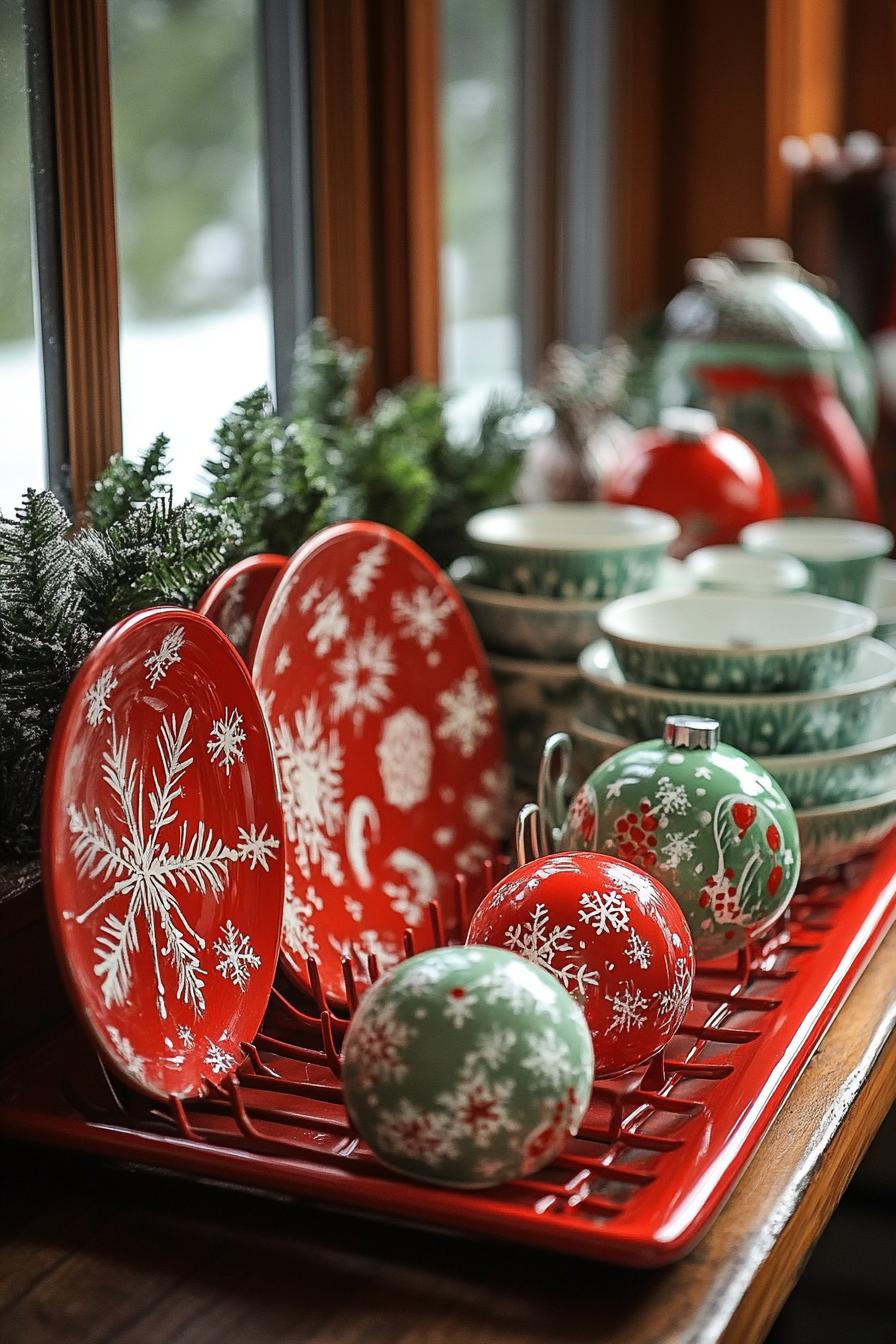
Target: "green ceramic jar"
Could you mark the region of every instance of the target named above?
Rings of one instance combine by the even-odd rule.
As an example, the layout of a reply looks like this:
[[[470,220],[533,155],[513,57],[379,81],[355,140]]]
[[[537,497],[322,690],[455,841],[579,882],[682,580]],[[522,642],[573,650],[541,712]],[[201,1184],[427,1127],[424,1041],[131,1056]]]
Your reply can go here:
[[[618,856],[649,872],[666,886],[685,912],[699,960],[710,960],[740,948],[748,938],[762,932],[783,912],[794,892],[800,872],[799,834],[793,809],[778,783],[752,758],[718,742],[719,726],[715,720],[675,716],[666,719],[664,738],[636,744],[606,759],[590,776],[575,797],[560,835],[561,850],[589,849]]]
[[[364,994],[345,1037],[342,1081],[347,1109],[360,1134],[386,1166],[419,1180],[468,1188],[492,1186],[534,1172],[550,1162],[577,1131],[590,1100],[594,1066],[591,1037],[581,1008],[552,976],[516,954],[492,947],[439,948],[401,962]]]

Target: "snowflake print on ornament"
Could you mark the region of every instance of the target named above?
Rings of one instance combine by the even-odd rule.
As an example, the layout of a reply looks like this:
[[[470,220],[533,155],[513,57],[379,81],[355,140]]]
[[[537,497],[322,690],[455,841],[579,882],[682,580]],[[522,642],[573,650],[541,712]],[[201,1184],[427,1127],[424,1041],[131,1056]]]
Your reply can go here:
[[[146,657],[144,665],[147,669],[146,678],[150,686],[154,688],[160,680],[164,678],[173,665],[181,661],[181,651],[185,638],[185,632],[183,626],[177,626],[165,634],[158,649]]]
[[[437,737],[450,743],[465,757],[473,756],[482,740],[491,733],[490,717],[494,711],[496,703],[494,697],[483,690],[479,680],[479,674],[475,668],[469,668],[451,687],[439,693],[437,700],[442,712],[442,718],[436,730]]]
[[[646,1062],[670,1041],[687,1009],[694,972],[693,950],[685,918],[670,893],[648,874],[617,858],[575,851],[532,861],[498,883],[482,902],[471,920],[467,944],[503,946],[550,973],[582,1007],[593,1039],[597,1076],[611,1076]],[[657,1014],[650,1005],[661,1001],[668,1010]]]
[[[109,698],[112,692],[118,685],[118,681],[111,667],[106,667],[99,676],[89,687],[84,696],[86,719],[90,726],[95,727],[99,725],[103,719],[110,716]]]
[[[230,709],[214,721],[207,744],[207,748],[210,758],[218,764],[229,776],[232,766],[237,762],[244,760],[243,745],[246,739],[242,716],[236,709]]]

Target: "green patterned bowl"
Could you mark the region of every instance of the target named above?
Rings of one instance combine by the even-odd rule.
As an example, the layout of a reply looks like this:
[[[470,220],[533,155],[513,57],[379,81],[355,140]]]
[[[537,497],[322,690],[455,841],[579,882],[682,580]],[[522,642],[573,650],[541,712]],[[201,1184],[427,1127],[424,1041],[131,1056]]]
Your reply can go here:
[[[793,556],[750,552],[738,545],[715,545],[703,547],[690,553],[683,562],[700,588],[753,593],[795,592],[807,589],[809,585],[809,574],[804,564]]]
[[[860,604],[866,600],[876,561],[890,552],[894,542],[893,534],[878,525],[839,518],[801,517],[763,521],[751,524],[740,533],[739,541],[747,550],[791,555],[801,560],[809,571],[811,591]]]
[[[509,759],[516,781],[530,785],[536,784],[542,749],[546,738],[556,731],[568,732],[573,716],[579,709],[582,689],[577,663],[553,663],[530,661],[494,655],[488,660],[495,684],[502,716]]]
[[[892,790],[850,802],[796,811],[800,839],[803,875],[817,874],[857,857],[878,845],[896,824],[896,790]]]
[[[896,683],[896,651],[880,641],[866,637],[861,646],[853,673],[836,689],[801,692],[742,695],[674,690],[625,682],[607,643],[601,640],[585,650],[578,660],[583,682],[583,716],[587,721],[604,724],[634,741],[657,737],[667,714],[697,715],[718,720],[726,742],[752,755],[763,756],[822,751],[851,745],[873,736]]]
[[[598,614],[605,604],[598,600],[568,600],[509,593],[483,585],[484,565],[479,557],[462,557],[451,565],[449,572],[473,618],[486,648],[495,652],[536,659],[574,660],[585,647],[599,637]],[[682,562],[665,557],[661,562],[656,583],[660,590],[670,593],[691,591],[695,585]]]
[[[875,633],[877,637],[891,644],[896,644],[896,561],[888,559],[880,559],[877,563],[873,571],[867,603],[877,616],[878,624]]]
[[[811,808],[855,801],[885,790],[896,789],[896,701],[891,699],[885,706],[874,738],[856,745],[827,751],[794,755],[760,756],[756,760],[778,781],[794,808]],[[587,774],[610,755],[632,744],[631,740],[590,724],[577,717],[572,720],[571,731],[576,749],[576,758],[583,762]]]
[[[758,692],[821,689],[840,683],[854,665],[861,640],[872,632],[877,621],[870,609],[811,594],[736,594],[704,591],[671,597],[655,592],[626,597],[604,607],[598,620],[627,679],[641,684],[706,691]]]
[[[611,599],[650,588],[656,579],[661,559],[681,530],[674,518],[654,510],[603,503],[552,503],[508,506],[479,513],[468,521],[466,531],[473,550],[484,560],[488,585],[510,592],[567,599]]]

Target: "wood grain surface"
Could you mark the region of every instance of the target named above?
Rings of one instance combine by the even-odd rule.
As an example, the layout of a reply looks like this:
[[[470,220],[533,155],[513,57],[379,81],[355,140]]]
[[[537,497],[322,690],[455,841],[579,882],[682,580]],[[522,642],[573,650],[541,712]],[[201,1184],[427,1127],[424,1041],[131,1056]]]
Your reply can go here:
[[[7,1344],[112,1341],[128,1344],[210,1344],[234,1337],[242,1344],[287,1340],[349,1344],[490,1344],[556,1340],[605,1344],[754,1344],[763,1339],[894,1096],[896,1088],[896,930],[881,947],[788,1100],[722,1215],[693,1255],[674,1267],[654,1272],[606,1268],[568,1258],[346,1217],[220,1187],[206,1187],[146,1172],[126,1171],[78,1157],[6,1145],[0,1223],[0,1337]]]

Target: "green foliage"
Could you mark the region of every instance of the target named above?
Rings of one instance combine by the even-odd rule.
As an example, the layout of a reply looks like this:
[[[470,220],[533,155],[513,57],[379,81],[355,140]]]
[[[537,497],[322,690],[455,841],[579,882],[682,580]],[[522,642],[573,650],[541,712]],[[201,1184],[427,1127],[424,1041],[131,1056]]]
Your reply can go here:
[[[66,690],[91,641],[70,556],[67,515],[51,493],[28,490],[13,519],[0,518],[0,853],[9,858],[29,854],[37,848],[39,807],[45,760],[58,711]]]
[[[53,728],[69,684],[92,644],[115,620],[144,607],[168,602],[192,607],[240,541],[239,524],[230,508],[203,512],[191,504],[173,505],[169,494],[133,505],[103,531],[88,526],[70,538],[68,518],[52,493],[28,491],[13,519],[0,518],[0,858],[27,856],[38,847],[40,792]]]
[[[326,319],[316,318],[297,342],[292,383],[292,415],[294,420],[311,422],[318,426],[338,427],[347,425],[355,416],[357,404],[357,382],[368,359],[367,352],[354,350],[349,344],[338,339]]]
[[[88,493],[85,508],[87,521],[96,528],[104,529],[126,518],[135,506],[164,495],[168,489],[166,481],[169,470],[169,439],[161,433],[148,448],[141,459],[133,462],[120,455],[113,456]]]

